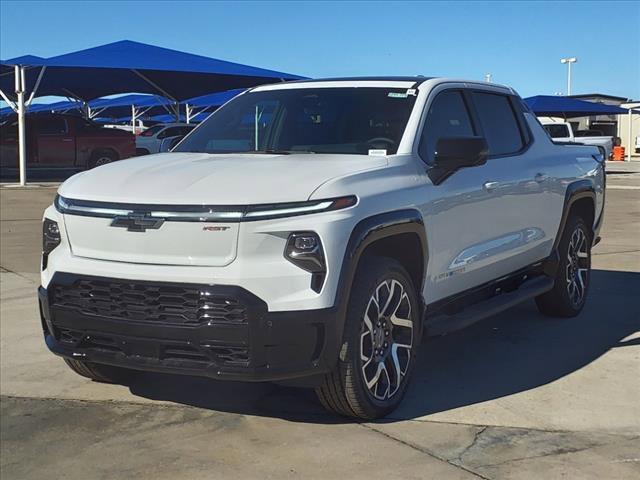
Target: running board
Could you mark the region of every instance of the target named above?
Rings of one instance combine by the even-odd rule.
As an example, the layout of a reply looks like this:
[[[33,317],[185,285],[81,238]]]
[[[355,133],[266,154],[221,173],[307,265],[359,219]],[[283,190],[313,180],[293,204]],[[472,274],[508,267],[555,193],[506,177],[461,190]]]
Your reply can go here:
[[[481,302],[471,305],[458,313],[451,315],[441,314],[426,319],[425,332],[426,336],[434,336],[446,334],[469,326],[481,320],[499,313],[512,307],[522,302],[538,296],[552,289],[554,285],[553,279],[545,276],[533,278],[521,285],[518,289],[511,292],[499,294]]]

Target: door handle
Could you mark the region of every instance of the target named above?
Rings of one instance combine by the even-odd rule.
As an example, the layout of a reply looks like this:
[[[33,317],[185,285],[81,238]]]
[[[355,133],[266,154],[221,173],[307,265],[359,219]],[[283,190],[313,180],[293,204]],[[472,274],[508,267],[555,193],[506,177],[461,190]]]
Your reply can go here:
[[[483,184],[483,187],[486,191],[491,192],[493,191],[500,186],[500,183],[495,181],[488,181]]]
[[[546,181],[549,177],[547,174],[543,173],[537,173],[534,178],[534,179],[537,183],[541,183]]]

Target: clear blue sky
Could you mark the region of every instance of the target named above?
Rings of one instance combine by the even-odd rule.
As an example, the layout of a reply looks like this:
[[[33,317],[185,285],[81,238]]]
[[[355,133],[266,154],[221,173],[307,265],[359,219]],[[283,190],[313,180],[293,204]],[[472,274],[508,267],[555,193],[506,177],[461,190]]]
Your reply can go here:
[[[0,59],[26,54],[51,56],[123,39],[129,39],[227,60],[314,77],[389,74],[395,75],[418,74],[483,79],[486,73],[491,73],[495,82],[512,85],[524,96],[566,92],[566,67],[560,64],[560,57],[577,56],[579,61],[574,66],[573,93],[604,93],[640,99],[640,2],[433,2],[429,3],[407,2],[160,2],[156,1],[120,2],[34,2],[1,0],[0,5]]]

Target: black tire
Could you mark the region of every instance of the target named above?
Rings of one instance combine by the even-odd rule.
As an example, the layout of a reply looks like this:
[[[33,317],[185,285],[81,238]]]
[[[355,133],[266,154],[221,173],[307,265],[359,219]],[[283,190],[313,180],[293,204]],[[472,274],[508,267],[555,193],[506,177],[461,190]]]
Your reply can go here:
[[[364,419],[374,419],[384,417],[396,409],[405,394],[415,360],[419,339],[420,313],[415,288],[409,275],[398,261],[384,257],[370,257],[363,260],[355,278],[348,307],[343,336],[343,341],[336,368],[325,376],[321,385],[315,389],[319,400],[326,409],[339,415]],[[380,315],[376,306],[376,299],[388,307]],[[367,379],[370,383],[378,377],[372,391],[367,385]],[[379,363],[385,363],[386,380],[385,380]],[[391,310],[396,314],[395,323],[391,321]],[[366,316],[370,321],[371,328],[367,328]],[[397,325],[404,321],[405,325]],[[373,318],[378,317],[379,322]]]
[[[120,383],[128,379],[131,374],[129,370],[113,366],[72,359],[64,358],[65,363],[77,374],[101,383]]]
[[[553,289],[546,293],[537,297],[536,302],[539,311],[547,316],[558,317],[574,317],[580,313],[586,301],[590,279],[591,260],[592,232],[582,217],[573,214],[568,220],[558,248],[560,259]]]
[[[102,150],[93,152],[89,160],[88,164],[88,168],[90,169],[113,162],[119,159],[117,153],[111,150]]]

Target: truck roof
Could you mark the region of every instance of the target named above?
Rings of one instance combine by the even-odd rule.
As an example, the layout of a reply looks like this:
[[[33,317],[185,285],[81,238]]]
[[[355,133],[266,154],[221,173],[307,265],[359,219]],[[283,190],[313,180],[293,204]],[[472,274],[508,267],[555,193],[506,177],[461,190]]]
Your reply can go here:
[[[392,88],[417,88],[423,83],[429,81],[437,83],[461,83],[485,86],[511,93],[516,93],[509,87],[504,85],[475,80],[440,77],[431,77],[416,75],[418,76],[374,76],[322,78],[298,80],[258,86],[249,91],[261,91],[294,88],[312,87],[316,84],[325,87],[336,87],[343,83],[347,86],[366,86]]]

